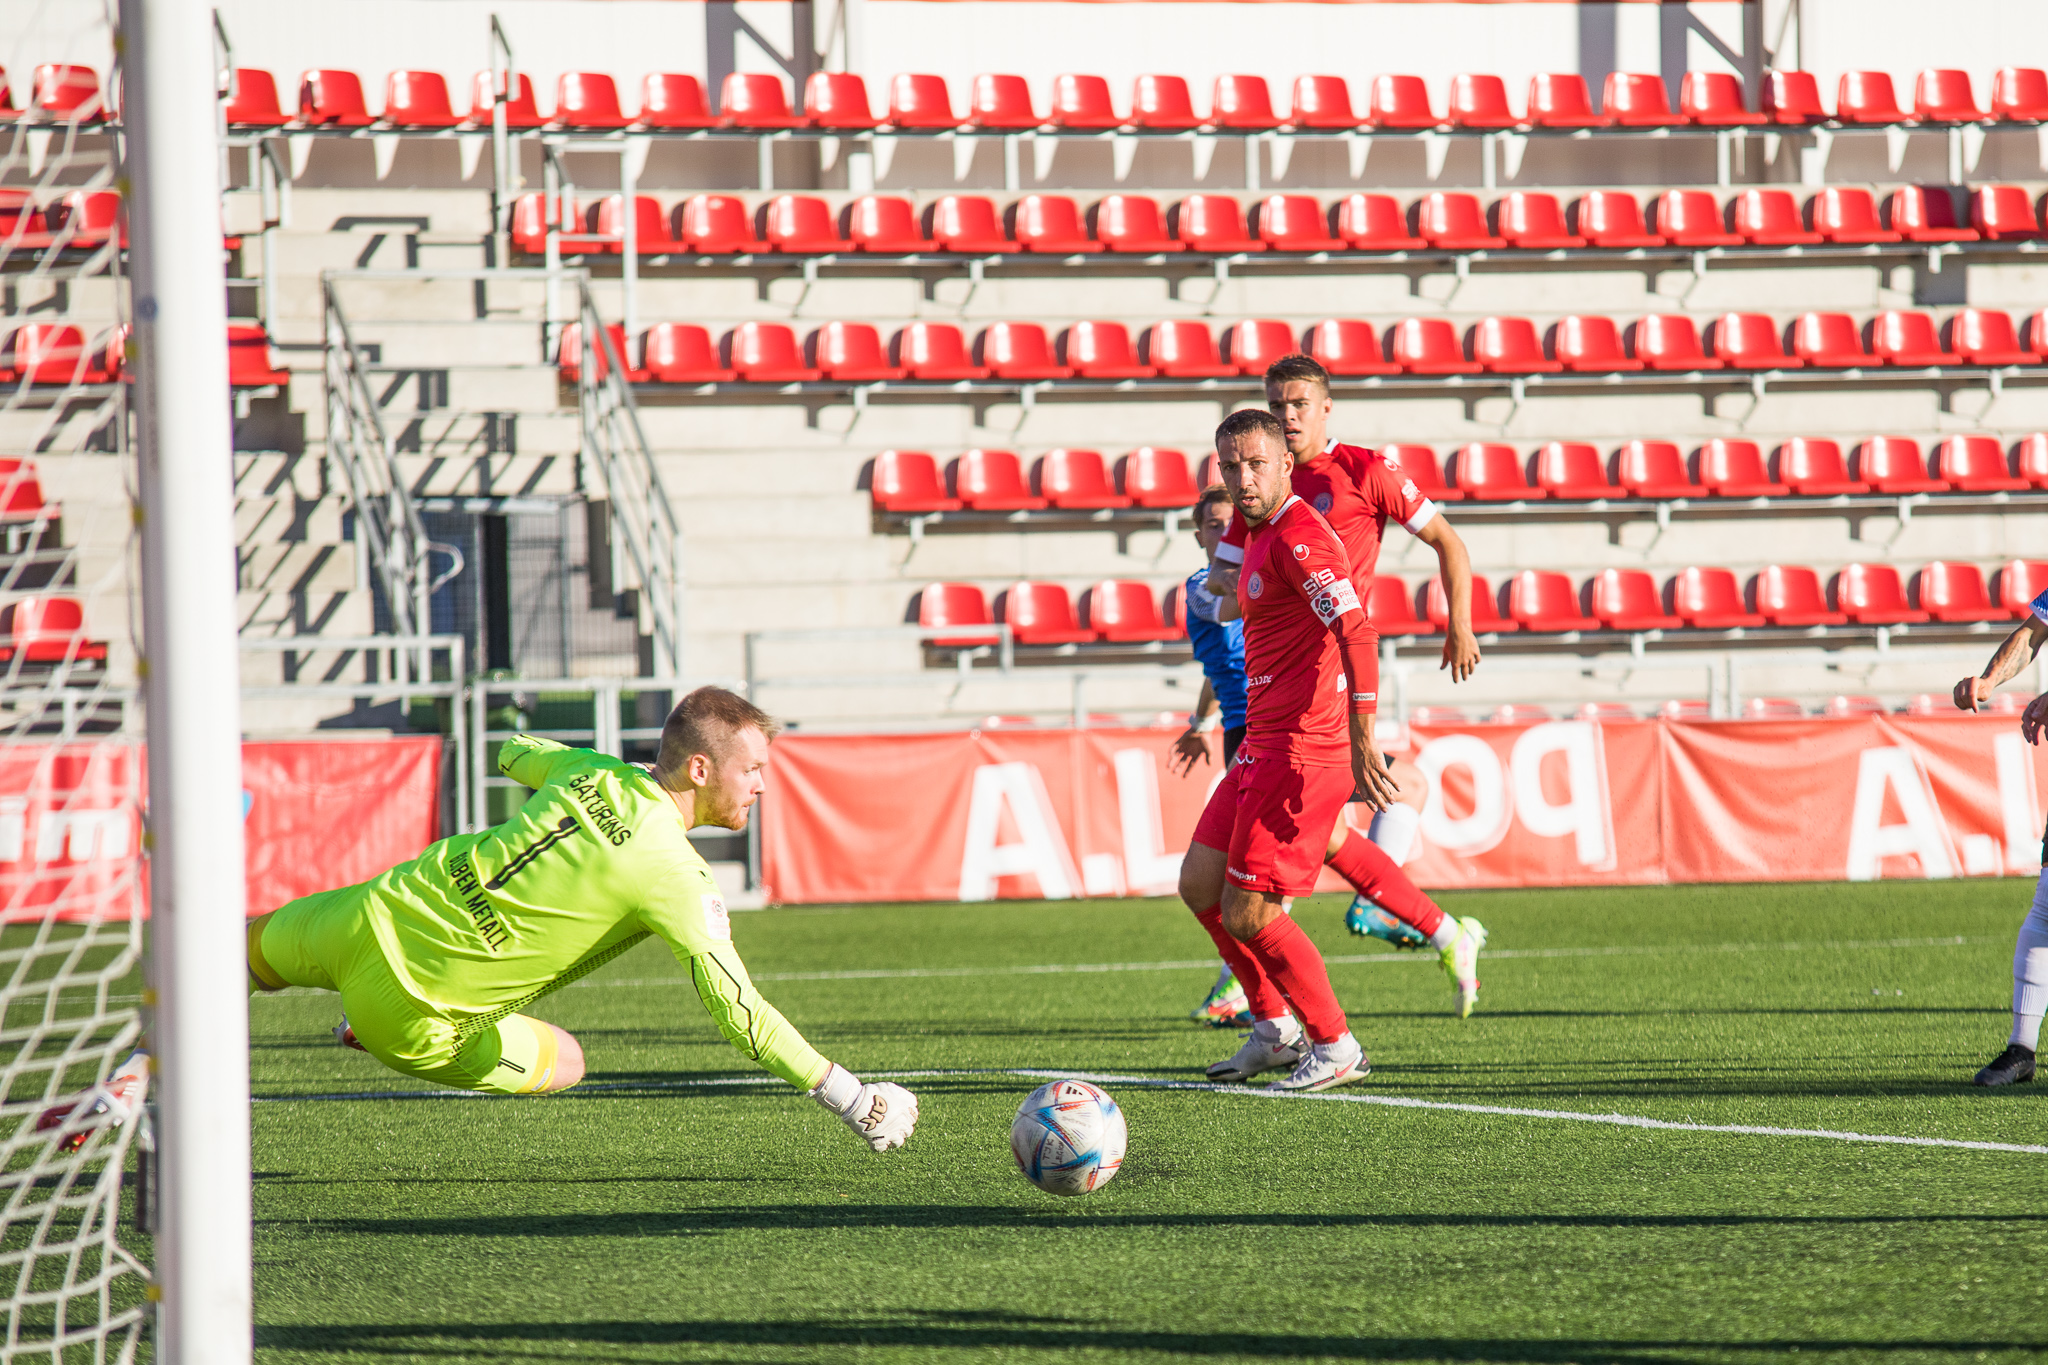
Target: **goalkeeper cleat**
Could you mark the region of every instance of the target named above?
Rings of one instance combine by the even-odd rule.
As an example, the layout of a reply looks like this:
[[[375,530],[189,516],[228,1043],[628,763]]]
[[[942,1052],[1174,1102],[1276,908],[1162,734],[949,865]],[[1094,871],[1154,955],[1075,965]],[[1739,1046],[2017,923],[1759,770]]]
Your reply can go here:
[[[1212,989],[1200,1006],[1189,1015],[1191,1019],[1217,1028],[1248,1027],[1251,1023],[1247,995],[1227,965]]]
[[[332,1032],[337,1044],[354,1050],[368,1052],[358,1039],[345,1014],[341,1022],[333,1028]]]
[[[1480,985],[1477,975],[1477,960],[1489,934],[1477,918],[1463,917],[1456,921],[1462,931],[1452,943],[1440,951],[1441,963],[1458,997],[1456,1013],[1459,1018],[1469,1018],[1476,1006]]]
[[[1980,1087],[1991,1087],[2030,1082],[2034,1079],[2036,1067],[2036,1052],[2018,1043],[2012,1043],[1988,1065],[1979,1071],[1974,1078],[1973,1084]]]
[[[1298,1027],[1291,1038],[1270,1036],[1255,1025],[1242,1047],[1231,1058],[1211,1065],[1204,1072],[1210,1082],[1229,1083],[1249,1080],[1266,1071],[1294,1067],[1309,1051],[1307,1040]]]
[[[80,1100],[48,1108],[37,1118],[36,1131],[45,1132],[55,1129],[70,1129],[58,1138],[56,1150],[67,1155],[80,1150],[94,1131],[124,1124],[139,1110],[147,1085],[150,1063],[149,1054],[138,1049],[116,1070],[115,1074]]]
[[[1344,920],[1347,928],[1353,935],[1378,937],[1400,950],[1416,950],[1425,946],[1428,939],[1413,927],[1396,918],[1365,895],[1355,895]]]
[[[1268,1083],[1266,1090],[1285,1092],[1316,1092],[1361,1080],[1371,1072],[1369,1059],[1353,1036],[1347,1033],[1333,1042],[1313,1044],[1286,1078]]]

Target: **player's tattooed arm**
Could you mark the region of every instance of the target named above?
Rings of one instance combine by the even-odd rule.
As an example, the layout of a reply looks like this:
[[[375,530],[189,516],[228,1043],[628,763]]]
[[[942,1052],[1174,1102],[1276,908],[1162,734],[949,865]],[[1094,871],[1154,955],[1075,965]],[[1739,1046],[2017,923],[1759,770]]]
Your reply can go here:
[[[2034,659],[2048,638],[2048,623],[2036,616],[2029,616],[1999,647],[1980,675],[1959,680],[1954,689],[1952,698],[1959,709],[1974,711],[1990,699],[1996,688],[2013,678]],[[2022,731],[2029,743],[2038,743],[2044,726],[2048,724],[2048,706],[2043,706],[2044,694],[2030,703],[2022,717]]]
[[[1451,671],[1454,682],[1462,682],[1473,674],[1480,660],[1480,649],[1471,625],[1471,575],[1469,555],[1462,539],[1440,512],[1415,535],[1436,552],[1449,606],[1449,618],[1440,666]]]

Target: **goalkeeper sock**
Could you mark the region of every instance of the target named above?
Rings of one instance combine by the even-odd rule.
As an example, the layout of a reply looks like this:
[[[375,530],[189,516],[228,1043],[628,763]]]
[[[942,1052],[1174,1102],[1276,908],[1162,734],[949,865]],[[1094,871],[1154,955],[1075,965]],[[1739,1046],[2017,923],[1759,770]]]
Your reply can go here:
[[[1411,853],[1419,825],[1419,814],[1414,808],[1397,802],[1384,811],[1375,813],[1370,825],[1368,836],[1372,843],[1384,851],[1396,866],[1404,865]]]
[[[1349,1031],[1345,1016],[1336,998],[1319,951],[1290,916],[1282,913],[1244,945],[1276,983],[1312,1041],[1319,1043],[1333,1042]],[[1265,1012],[1254,1007],[1255,1017],[1265,1017]]]
[[[1348,835],[1338,851],[1327,859],[1328,865],[1367,898],[1434,942],[1446,916],[1400,869],[1395,860],[1371,839],[1358,837],[1355,832]]]
[[[1288,1012],[1285,997],[1246,945],[1230,935],[1223,925],[1220,904],[1196,913],[1196,917],[1211,937],[1223,959],[1245,992],[1250,1013],[1257,1019],[1273,1018]]]
[[[2038,1051],[2044,1011],[2048,1011],[2048,873],[2044,873],[2031,909],[2018,934],[2013,965],[2014,983],[2012,1043]]]

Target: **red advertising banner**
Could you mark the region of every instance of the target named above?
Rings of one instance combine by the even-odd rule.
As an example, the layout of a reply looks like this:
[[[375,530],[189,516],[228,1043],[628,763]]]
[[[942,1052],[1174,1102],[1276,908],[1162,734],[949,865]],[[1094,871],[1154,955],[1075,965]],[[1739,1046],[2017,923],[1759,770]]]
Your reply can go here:
[[[1431,779],[1419,840],[1406,868],[1422,886],[1447,888],[1788,880],[1852,880],[2029,874],[2039,869],[2048,749],[2026,746],[2012,717],[1961,716],[1711,723],[1554,721],[1534,724],[1412,728],[1399,748]],[[1158,730],[1045,730],[877,736],[789,736],[776,744],[763,814],[764,879],[771,899],[785,903],[1171,894],[1194,823],[1219,771],[1212,764],[1183,779],[1166,767],[1173,732]]]

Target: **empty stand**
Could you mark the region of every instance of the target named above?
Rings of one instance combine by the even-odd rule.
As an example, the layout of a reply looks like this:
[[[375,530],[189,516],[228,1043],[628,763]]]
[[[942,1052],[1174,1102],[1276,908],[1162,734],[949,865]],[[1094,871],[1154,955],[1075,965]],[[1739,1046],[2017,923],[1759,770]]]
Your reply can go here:
[[[1328,235],[1322,208],[1313,196],[1277,194],[1264,199],[1252,210],[1257,236],[1270,250],[1285,252],[1321,252],[1341,250],[1345,243]]]
[[[1116,463],[1116,488],[1136,507],[1149,509],[1177,509],[1193,507],[1199,495],[1184,452],[1174,449],[1144,446],[1132,451]]]
[[[1545,633],[1578,631],[1594,628],[1598,623],[1580,612],[1579,595],[1566,574],[1550,571],[1524,570],[1511,579],[1508,590],[1508,616],[1523,629]]]
[[[1016,644],[1030,646],[1069,645],[1094,642],[1097,633],[1081,626],[1076,617],[1072,600],[1066,588],[1054,583],[1018,581],[999,595],[996,606],[997,619],[1009,625]]]
[[[1031,493],[1021,461],[1015,451],[978,449],[969,449],[949,464],[947,473],[950,492],[968,509],[978,511],[1033,511],[1048,508],[1048,500]]]
[[[669,218],[653,196],[636,195],[634,201],[635,250],[642,254],[661,254],[682,246],[671,237]],[[624,210],[621,196],[611,195],[587,209],[587,225],[591,234],[604,240],[594,244],[596,249],[609,254],[621,254],[624,250]]]
[[[1164,132],[1187,131],[1201,126],[1202,120],[1194,110],[1190,88],[1184,77],[1168,75],[1139,75],[1134,82],[1130,122],[1133,127]]]
[[[1036,462],[1033,475],[1034,491],[1053,507],[1062,510],[1095,510],[1124,508],[1131,505],[1131,500],[1115,490],[1104,457],[1096,450],[1060,448],[1049,451]]]
[[[961,121],[954,110],[945,77],[933,74],[899,74],[892,77],[889,88],[889,109],[886,122],[892,129],[934,131],[958,127]]]
[[[1585,247],[1588,240],[1569,231],[1562,205],[1554,194],[1532,191],[1513,191],[1502,197],[1492,209],[1494,231],[1511,247],[1530,250],[1547,250]]]
[[[239,388],[255,388],[283,385],[289,382],[290,372],[276,365],[271,361],[270,340],[262,325],[230,324],[227,333],[230,385]],[[102,365],[99,372],[104,376],[106,370]]]
[[[1839,443],[1831,439],[1796,437],[1784,443],[1778,451],[1777,479],[1801,496],[1827,496],[1870,493],[1871,485],[1852,477]]]
[[[1687,567],[1674,576],[1669,586],[1672,611],[1688,626],[1698,629],[1722,630],[1764,626],[1764,617],[1745,608],[1741,586],[1732,571],[1716,567]]]
[[[1633,497],[1661,500],[1688,498],[1703,491],[1689,479],[1683,454],[1675,442],[1639,439],[1630,441],[1619,450],[1615,458],[1618,485]]]
[[[2010,619],[2012,612],[1992,600],[1982,573],[1975,565],[1938,560],[1925,564],[1912,579],[1913,604],[1935,621],[1945,623],[1961,623],[2003,621]]]
[[[1603,461],[1596,447],[1589,443],[1567,442],[1550,442],[1541,447],[1535,459],[1535,487],[1543,493],[1558,499],[1585,500],[1606,498],[1616,491],[1607,481]]]
[[[1601,315],[1568,315],[1558,320],[1551,332],[1551,351],[1564,370],[1576,373],[1609,373],[1642,371],[1644,364],[1626,353],[1621,332],[1612,319]]]
[[[1004,231],[993,201],[981,195],[943,195],[925,208],[924,235],[941,250],[965,254],[999,254],[1010,250],[1011,244]]]
[[[1753,313],[1728,313],[1719,318],[1709,327],[1709,340],[1713,354],[1727,368],[1746,370],[1799,368],[1802,363],[1798,358],[1787,356],[1780,343],[1777,324],[1768,315]]]
[[[880,125],[881,119],[874,113],[863,78],[858,73],[818,71],[807,76],[803,99],[803,117],[808,126],[821,129],[852,130],[872,129]]]
[[[1703,444],[1700,453],[1700,483],[1707,491],[1721,497],[1744,498],[1781,496],[1791,491],[1787,486],[1770,479],[1763,453],[1755,441],[1715,438]]]
[[[1138,360],[1127,329],[1120,321],[1078,321],[1063,331],[1058,340],[1058,358],[1060,363],[1070,367],[1077,378],[1118,380],[1156,377],[1157,369]]]
[[[563,329],[558,342],[557,361],[563,380],[574,383],[581,377],[584,335],[581,323],[569,323]],[[610,341],[612,349],[626,366],[625,378],[628,383],[642,382],[651,377],[646,370],[632,367],[628,340],[622,324],[606,324],[603,337]],[[600,379],[609,372],[611,364],[601,340],[592,346],[596,376]],[[230,359],[232,376],[235,357],[231,348]]]
[[[1744,708],[1745,719],[1754,720],[1797,720],[1805,718],[1805,710],[1795,699],[1759,696],[1748,698]]]
[[[1772,565],[1763,569],[1753,581],[1754,606],[1770,625],[1788,627],[1808,627],[1847,624],[1848,617],[1828,608],[1820,580],[1813,570],[1803,566]]]
[[[1902,240],[1902,234],[1883,226],[1875,198],[1870,190],[1860,187],[1827,187],[1819,191],[1809,203],[1812,228],[1827,242],[1842,244],[1894,243]]]
[[[1441,121],[1430,105],[1426,84],[1420,77],[1411,75],[1384,74],[1374,77],[1370,89],[1367,120],[1375,127],[1391,129],[1422,129],[1436,127]]]
[[[387,77],[383,119],[393,127],[432,129],[455,127],[461,120],[452,107],[449,89],[445,77],[436,71],[392,71]]]
[[[769,383],[809,382],[821,378],[820,372],[804,363],[794,331],[786,325],[777,323],[746,322],[733,329],[721,340],[721,362],[734,370],[742,381]]]
[[[1501,129],[1515,127],[1520,121],[1510,107],[1505,85],[1500,76],[1485,74],[1460,74],[1452,76],[1448,109],[1448,121],[1452,127],[1471,129]]]
[[[990,369],[972,362],[963,333],[954,324],[918,322],[906,325],[892,340],[891,361],[905,370],[908,378],[944,382],[990,378]]]
[[[1937,448],[1936,463],[1938,478],[1959,491],[1976,493],[2024,490],[2029,487],[2027,479],[2013,477],[2008,470],[2005,450],[1996,437],[1980,435],[1965,435],[1946,438]]]
[[[1323,365],[1331,375],[1345,377],[1396,374],[1401,366],[1386,360],[1383,356],[1377,331],[1370,322],[1357,319],[1329,319],[1315,325],[1310,331],[1306,343],[1307,353]]]
[[[247,68],[234,68],[231,74],[231,93],[223,100],[222,111],[224,120],[230,127],[278,127],[287,123],[290,117],[282,107],[274,74],[266,70]]]
[[[108,655],[106,642],[86,639],[83,604],[76,598],[65,596],[36,596],[20,598],[0,610],[0,662],[19,661],[30,664],[77,662],[104,663]]]
[[[834,321],[819,327],[806,341],[806,361],[824,378],[835,381],[860,383],[902,379],[906,377],[906,371],[889,363],[877,330],[870,323]]]
[[[1742,192],[1732,201],[1731,216],[1733,230],[1750,244],[1764,246],[1818,245],[1824,240],[1822,233],[1804,228],[1798,202],[1788,190],[1753,189]]]
[[[1572,205],[1569,220],[1574,231],[1595,247],[1625,249],[1666,245],[1665,238],[1647,229],[1640,204],[1633,194],[1623,191],[1596,190],[1585,193]]]
[[[505,125],[508,129],[524,131],[540,129],[546,122],[538,107],[531,76],[523,72],[508,73],[508,85],[503,102]],[[472,105],[468,118],[471,124],[486,126],[491,125],[499,101],[493,71],[480,71],[475,74],[472,84]]]
[[[1989,241],[2031,240],[2040,235],[2040,223],[2035,214],[2032,193],[2026,187],[2011,185],[1980,186],[1973,194],[1971,224],[1983,239]]]
[[[909,200],[897,196],[863,195],[849,202],[840,212],[839,231],[855,250],[878,254],[912,254],[928,250],[933,244],[925,238],[918,225],[916,210]]]
[[[1856,625],[1918,624],[1930,620],[1927,613],[1914,609],[1908,601],[1905,583],[1896,567],[1888,564],[1853,563],[1843,567],[1835,577],[1831,586],[1838,610]]]
[[[1153,591],[1144,583],[1121,580],[1104,580],[1084,590],[1081,603],[1081,624],[1107,643],[1118,644],[1177,641],[1185,638],[1184,628],[1169,625],[1163,620]]]
[[[1038,127],[1043,121],[1035,111],[1025,78],[1012,74],[990,73],[975,76],[970,87],[969,126],[993,130],[1020,130]]]
[[[1475,634],[1497,634],[1518,632],[1521,627],[1516,621],[1504,617],[1499,611],[1497,593],[1484,576],[1474,573],[1470,580],[1470,600],[1471,626]],[[1444,629],[1450,619],[1448,598],[1441,576],[1432,576],[1425,586],[1425,614],[1428,621],[1439,630]]]
[[[1829,312],[1810,312],[1800,316],[1792,327],[1793,354],[1807,366],[1819,368],[1850,368],[1877,363],[1862,347],[1862,330],[1849,314]]]
[[[1103,251],[1104,245],[1089,238],[1079,207],[1073,199],[1062,195],[1028,194],[1007,208],[1005,217],[1017,247],[1026,252],[1067,255]]]
[[[1546,496],[1543,492],[1531,489],[1525,480],[1522,457],[1514,446],[1497,443],[1470,443],[1459,448],[1453,457],[1452,478],[1455,487],[1468,498],[1479,502],[1524,500]]]
[[[1118,127],[1123,122],[1114,110],[1107,81],[1099,76],[1080,74],[1062,74],[1054,77],[1050,122],[1052,127],[1080,131],[1103,131]]]
[[[1532,76],[1527,103],[1527,122],[1537,127],[1554,128],[1589,128],[1606,126],[1609,120],[1593,112],[1589,90],[1583,76],[1573,73],[1543,73]]]
[[[1088,227],[1100,244],[1112,252],[1153,254],[1182,252],[1187,249],[1185,244],[1174,239],[1168,229],[1165,215],[1156,201],[1144,195],[1111,194],[1105,197],[1088,210]]]
[[[1166,378],[1201,378],[1234,376],[1239,372],[1237,365],[1222,360],[1207,325],[1197,320],[1171,320],[1158,323],[1147,329],[1140,338],[1139,360]]]
[[[367,106],[360,78],[355,72],[335,69],[311,69],[302,74],[299,95],[299,122],[313,126],[358,127],[367,126],[375,120]]]
[[[1614,630],[1633,631],[1676,629],[1684,624],[1679,617],[1666,613],[1662,608],[1657,586],[1650,573],[1640,570],[1607,569],[1595,576],[1589,585],[1589,614],[1602,625]]]
[[[754,234],[753,216],[748,213],[744,202],[735,196],[716,194],[699,194],[685,199],[672,213],[672,237],[690,251],[707,255],[744,253],[760,250],[763,245]]]
[[[1406,372],[1419,375],[1480,374],[1482,366],[1477,362],[1466,360],[1455,326],[1445,318],[1405,318],[1391,329],[1388,357]]]
[[[1930,69],[1919,72],[1915,82],[1914,117],[1924,122],[1945,123],[1979,122],[1988,116],[1977,104],[1969,75],[1966,71],[1951,69]]]
[[[1651,229],[1674,245],[1691,248],[1737,246],[1743,243],[1742,237],[1724,228],[1721,208],[1712,193],[1701,190],[1666,190],[1655,200]]]
[[[1504,247],[1507,241],[1488,232],[1485,212],[1476,196],[1462,192],[1433,192],[1422,197],[1414,207],[1417,234],[1432,246],[1441,249],[1462,251]]]
[[[1880,699],[1865,695],[1836,695],[1828,700],[1821,709],[1821,715],[1828,718],[1845,719],[1886,714],[1885,709]]]
[[[1347,82],[1340,76],[1308,75],[1297,77],[1293,85],[1290,126],[1304,130],[1344,130],[1358,127],[1362,122],[1352,103]]]
[[[1333,213],[1337,236],[1343,245],[1358,251],[1403,251],[1426,248],[1431,243],[1409,232],[1406,213],[1393,196],[1379,193],[1353,193],[1339,201]]]
[[[1889,495],[1939,492],[1948,490],[1947,482],[1929,476],[1927,460],[1917,440],[1899,436],[1874,436],[1863,442],[1856,452],[1856,475],[1880,493]]]
[[[643,339],[643,367],[650,379],[659,382],[690,383],[727,382],[737,378],[735,373],[719,364],[716,347],[707,328],[693,324],[666,322],[650,328]]]
[[[1366,608],[1368,620],[1382,637],[1404,637],[1432,633],[1437,629],[1416,615],[1413,596],[1401,578],[1387,575],[1375,575],[1368,588]]]
[[[1233,324],[1224,334],[1222,350],[1224,357],[1239,373],[1249,376],[1261,376],[1274,361],[1299,350],[1291,326],[1284,321],[1265,319],[1250,319]]]
[[[1842,74],[1839,81],[1835,117],[1843,123],[1860,124],[1887,124],[1905,122],[1909,116],[1899,106],[1893,83],[1888,73],[1868,71],[1850,71]]]
[[[749,73],[731,72],[726,75],[721,86],[719,102],[720,123],[725,126],[751,130],[769,130],[795,128],[804,126],[804,119],[792,110],[788,91],[781,77],[768,73]]]
[[[1424,495],[1438,502],[1454,502],[1464,500],[1464,492],[1446,485],[1434,450],[1426,445],[1398,443],[1389,443],[1379,447],[1379,453],[1388,466],[1413,481]]]
[[[1225,255],[1265,251],[1266,244],[1248,231],[1244,211],[1237,201],[1229,196],[1209,194],[1190,194],[1169,210],[1169,225],[1175,238],[1193,251]]]
[[[2006,562],[1995,574],[1993,593],[1995,602],[2015,617],[2029,614],[2031,604],[2042,592],[2048,592],[2048,562],[2015,559]]]
[[[1810,72],[1777,70],[1766,73],[1762,101],[1764,111],[1772,123],[1798,125],[1824,121],[1828,116],[1823,105],[1816,77]]]
[[[1979,239],[1976,229],[1961,224],[1957,217],[1954,201],[1946,187],[1906,186],[1893,191],[1885,203],[1885,225],[1909,241],[1920,243],[1971,242]]]
[[[961,510],[962,503],[947,494],[936,460],[930,453],[920,451],[886,450],[877,455],[871,472],[870,493],[875,508],[883,512],[918,514]]]
[[[1278,128],[1284,122],[1273,105],[1269,86],[1261,75],[1218,75],[1214,84],[1211,107],[1211,124],[1220,129],[1256,131]]]
[[[1052,346],[1043,327],[1036,323],[1004,322],[992,324],[977,337],[974,355],[975,363],[986,367],[995,378],[1010,380],[1038,381],[1068,378],[1074,373],[1070,367],[1055,360]]]
[[[1560,361],[1546,359],[1541,340],[1532,321],[1518,317],[1488,317],[1475,324],[1470,334],[1471,359],[1479,363],[1487,373],[1522,374],[1560,372],[1564,367]]]
[[[926,643],[939,648],[975,648],[996,644],[1000,639],[986,596],[978,586],[962,583],[934,582],[919,593],[918,624],[927,629],[947,629],[949,633],[930,637]]]
[[[709,128],[717,125],[716,115],[711,111],[704,86],[696,76],[683,73],[649,73],[643,80],[641,103],[637,121],[641,127],[678,130]]]
[[[1624,127],[1655,127],[1682,124],[1688,120],[1672,111],[1667,88],[1661,76],[1647,73],[1612,72],[1607,75],[1603,93],[1602,112],[1611,122]]]
[[[1992,116],[2002,121],[2027,122],[2041,122],[2048,119],[2048,73],[2038,68],[2003,68],[1993,78],[1991,108]]]
[[[2000,309],[1962,308],[1950,320],[1947,327],[1949,349],[1972,365],[2003,366],[2041,363],[2041,357],[2025,350],[2020,344],[2011,316]]]
[[[1770,121],[1768,115],[1747,109],[1740,77],[1728,72],[1690,71],[1681,78],[1679,112],[1686,120],[1705,127],[1729,127],[1763,124]]]
[[[1677,314],[1652,314],[1641,319],[1629,329],[1632,356],[1650,370],[1671,372],[1678,371],[1717,370],[1723,367],[1722,360],[1705,356],[1696,327],[1691,318]]]
[[[623,111],[616,84],[610,75],[586,72],[564,72],[559,75],[553,122],[556,126],[571,129],[612,129],[625,127],[631,121]]]
[[[2048,489],[2048,434],[2034,433],[2018,442],[2013,451],[2014,473],[2035,489]]]

